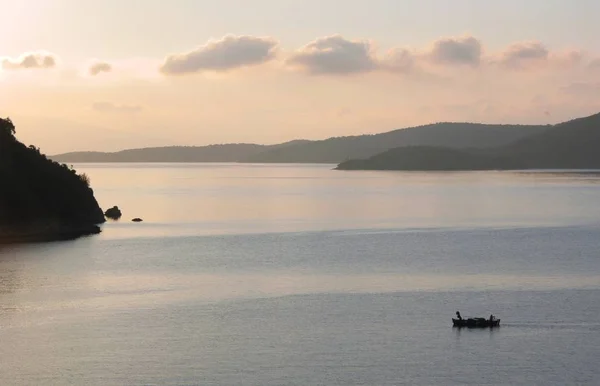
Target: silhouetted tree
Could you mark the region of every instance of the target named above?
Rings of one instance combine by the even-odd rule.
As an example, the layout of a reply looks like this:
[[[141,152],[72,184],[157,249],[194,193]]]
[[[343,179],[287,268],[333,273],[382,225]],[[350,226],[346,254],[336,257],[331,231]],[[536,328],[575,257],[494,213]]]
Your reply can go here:
[[[0,118],[0,131],[3,131],[11,135],[15,135],[15,127],[11,119],[7,117],[7,118],[4,119]]]

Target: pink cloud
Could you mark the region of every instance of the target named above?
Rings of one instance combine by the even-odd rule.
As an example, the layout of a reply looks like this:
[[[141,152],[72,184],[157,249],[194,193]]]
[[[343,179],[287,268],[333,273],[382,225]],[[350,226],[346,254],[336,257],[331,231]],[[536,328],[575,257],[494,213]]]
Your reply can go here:
[[[226,71],[243,67],[261,64],[271,60],[275,57],[278,45],[277,41],[268,37],[240,36],[228,35],[219,40],[213,40],[191,51],[185,53],[169,55],[165,60],[160,69],[163,74],[170,75],[180,75],[200,72],[205,71]]]
[[[379,65],[373,51],[374,51],[372,44],[368,41],[360,40],[349,40],[339,35],[333,35],[314,40],[295,52],[286,60],[286,64],[291,67],[300,69],[310,74],[348,75],[349,74],[366,73],[377,69]]]
[[[2,59],[2,68],[7,70],[30,69],[46,69],[55,68],[57,61],[56,56],[50,53],[41,51],[39,52],[31,52],[23,54],[17,58],[6,58]]]

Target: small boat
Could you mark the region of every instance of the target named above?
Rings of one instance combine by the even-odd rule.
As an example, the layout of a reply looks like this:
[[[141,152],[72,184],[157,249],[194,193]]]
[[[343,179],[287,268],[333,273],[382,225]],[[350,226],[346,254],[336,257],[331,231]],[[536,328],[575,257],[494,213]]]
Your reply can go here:
[[[473,328],[488,328],[499,327],[500,323],[500,319],[493,318],[493,319],[480,318],[476,318],[458,319],[453,318],[453,327],[457,327],[462,328],[462,327]]]

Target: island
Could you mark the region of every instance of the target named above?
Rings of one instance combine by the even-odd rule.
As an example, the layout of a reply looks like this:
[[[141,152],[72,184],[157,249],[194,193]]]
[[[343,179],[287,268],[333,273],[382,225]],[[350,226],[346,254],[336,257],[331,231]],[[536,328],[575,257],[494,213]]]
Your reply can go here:
[[[95,198],[88,177],[84,174],[79,174],[72,168],[49,159],[34,146],[27,146],[17,140],[15,126],[9,118],[0,118],[0,245],[14,243],[64,240],[77,238],[81,236],[98,233],[102,230],[97,226],[105,221],[104,215]]]
[[[521,169],[525,166],[514,159],[473,150],[469,151],[438,147],[411,146],[392,149],[366,159],[349,160],[341,163],[335,168],[339,170],[397,170],[442,171],[481,170],[516,169]]]

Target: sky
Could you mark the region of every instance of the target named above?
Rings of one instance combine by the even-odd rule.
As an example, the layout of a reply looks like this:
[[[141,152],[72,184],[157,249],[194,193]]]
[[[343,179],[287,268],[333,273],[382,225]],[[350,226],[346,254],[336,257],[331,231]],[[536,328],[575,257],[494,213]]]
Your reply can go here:
[[[0,116],[13,119],[20,141],[38,146],[47,154],[86,150],[106,151],[153,146],[196,145],[237,142],[276,143],[296,139],[313,139],[378,132],[441,121],[460,121],[494,123],[555,123],[600,112],[600,99],[600,2],[596,0],[172,0],[0,0]]]

